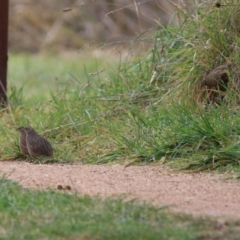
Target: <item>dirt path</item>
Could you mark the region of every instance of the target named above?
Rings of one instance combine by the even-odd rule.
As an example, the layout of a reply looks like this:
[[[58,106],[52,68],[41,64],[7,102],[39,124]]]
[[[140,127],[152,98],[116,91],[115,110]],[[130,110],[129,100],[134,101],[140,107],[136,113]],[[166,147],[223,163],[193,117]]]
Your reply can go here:
[[[157,205],[169,205],[171,209],[183,212],[219,216],[232,217],[240,219],[240,182],[234,181],[225,181],[221,180],[219,175],[201,173],[187,174],[169,172],[165,167],[159,166],[144,166],[140,167],[132,166],[125,168],[119,165],[110,166],[104,165],[66,165],[60,164],[48,165],[34,164],[23,162],[0,162],[0,175],[4,175],[8,178],[18,182],[25,187],[32,188],[49,188],[57,189],[60,184],[63,187],[70,186],[72,191],[76,191],[84,195],[86,194],[91,196],[98,195],[102,197],[111,196],[125,195],[142,199]]]

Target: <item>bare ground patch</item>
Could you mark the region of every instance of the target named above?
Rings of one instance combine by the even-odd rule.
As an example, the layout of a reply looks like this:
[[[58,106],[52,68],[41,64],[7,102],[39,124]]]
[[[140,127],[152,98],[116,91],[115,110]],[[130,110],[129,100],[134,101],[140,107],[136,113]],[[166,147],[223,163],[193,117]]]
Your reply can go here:
[[[57,190],[61,185],[64,188],[70,186],[72,192],[77,192],[82,195],[99,196],[103,197],[125,195],[134,198],[138,198],[159,206],[166,205],[171,209],[182,212],[205,215],[231,217],[240,219],[240,182],[236,181],[225,181],[220,178],[220,175],[205,173],[193,173],[189,174],[172,172],[163,166],[132,166],[125,168],[120,165],[75,165],[55,164],[51,165],[47,164],[33,164],[25,162],[5,161],[0,162],[0,175],[4,176],[9,179],[16,181],[23,186],[29,188],[37,188],[44,189],[49,188]]]

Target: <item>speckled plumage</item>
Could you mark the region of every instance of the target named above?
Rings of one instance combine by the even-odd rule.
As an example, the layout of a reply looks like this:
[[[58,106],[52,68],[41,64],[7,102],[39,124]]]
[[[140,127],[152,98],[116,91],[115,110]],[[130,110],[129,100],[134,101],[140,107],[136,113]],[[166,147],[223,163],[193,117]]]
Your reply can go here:
[[[215,68],[204,78],[202,82],[202,86],[206,86],[211,89],[220,87],[218,88],[222,91],[226,91],[229,80],[229,78],[227,72],[227,66],[225,65],[221,65]]]
[[[40,135],[31,127],[21,127],[17,129],[20,133],[19,144],[21,151],[24,155],[29,155],[33,158],[36,158],[42,156],[50,157],[53,156],[53,149],[51,145],[47,139]]]
[[[48,140],[40,135],[31,127],[27,127],[25,128],[26,138],[27,148],[30,156],[34,158],[41,156],[45,156],[50,157],[53,155],[53,149],[51,145]]]

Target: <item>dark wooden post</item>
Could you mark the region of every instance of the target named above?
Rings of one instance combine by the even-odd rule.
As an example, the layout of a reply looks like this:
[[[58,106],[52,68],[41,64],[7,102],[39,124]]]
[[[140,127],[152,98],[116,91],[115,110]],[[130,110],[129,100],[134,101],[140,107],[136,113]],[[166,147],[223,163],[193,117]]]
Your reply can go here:
[[[6,106],[7,101],[7,97],[6,93],[7,89],[7,71],[8,51],[8,26],[9,6],[9,0],[1,0],[0,13],[0,96],[1,106]]]

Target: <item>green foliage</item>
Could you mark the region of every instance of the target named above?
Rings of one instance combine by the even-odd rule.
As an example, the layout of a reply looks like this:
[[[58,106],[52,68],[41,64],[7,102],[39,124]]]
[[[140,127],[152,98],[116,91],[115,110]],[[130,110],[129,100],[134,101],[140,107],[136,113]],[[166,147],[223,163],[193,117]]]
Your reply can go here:
[[[0,198],[0,216],[1,220],[0,235],[0,239],[105,239],[190,239],[197,239],[211,237],[211,239],[229,238],[236,239],[239,233],[237,229],[238,223],[234,222],[228,223],[228,227],[221,231],[215,231],[219,223],[207,218],[193,218],[187,215],[173,214],[169,212],[166,208],[159,208],[150,206],[144,203],[138,203],[134,200],[130,201],[125,201],[123,199],[108,199],[102,200],[98,198],[82,197],[76,195],[51,191],[36,191],[24,189],[16,184],[1,177],[0,182],[1,193]]]
[[[0,154],[2,159],[22,158],[18,145],[18,136],[17,127],[30,125],[50,140],[55,150],[53,159],[38,159],[34,162],[64,162],[103,163],[118,162],[126,164],[168,163],[172,166],[187,170],[197,170],[216,169],[240,172],[240,151],[239,142],[240,130],[238,106],[239,99],[238,92],[235,87],[239,74],[239,45],[238,10],[230,6],[217,9],[210,5],[201,4],[191,16],[181,8],[178,13],[183,23],[176,27],[163,27],[155,33],[151,40],[153,44],[147,56],[137,55],[124,62],[120,62],[118,66],[110,66],[105,57],[99,61],[90,59],[86,56],[65,58],[49,56],[10,55],[9,74],[10,82],[8,90],[9,104],[7,108],[0,111],[1,120],[0,125]],[[32,239],[47,238],[100,239],[196,239],[204,238],[219,239],[227,238],[238,239],[239,234],[234,235],[234,231],[219,231],[213,235],[208,233],[216,230],[217,226],[215,222],[167,213],[163,210],[134,202],[127,202],[122,199],[117,200],[82,197],[47,191],[42,192],[26,190],[1,178],[0,213],[1,224],[0,231],[1,239]],[[225,95],[225,99],[217,105],[206,103],[199,84],[210,70],[221,64],[227,64],[230,78],[229,88]],[[104,67],[107,72],[100,72]]]
[[[117,67],[110,65],[104,57],[100,61],[92,61],[85,57],[83,68],[79,67],[79,58],[65,59],[46,56],[35,56],[11,55],[10,60],[10,70],[9,107],[1,112],[1,119],[0,128],[2,133],[0,139],[1,148],[0,153],[3,158],[19,157],[16,127],[22,125],[32,125],[37,131],[50,139],[54,146],[55,152],[54,158],[46,161],[96,163],[119,162],[126,164],[157,162],[171,162],[176,166],[184,169],[201,170],[230,166],[239,172],[239,134],[238,91],[235,86],[238,79],[239,32],[236,23],[238,14],[237,9],[232,6],[217,8],[211,5],[202,4],[190,15],[181,8],[178,15],[181,20],[178,27],[163,27],[154,34],[152,48],[146,56],[136,55],[130,58],[130,52],[127,57],[128,61],[121,61]],[[200,86],[201,81],[212,68],[221,64],[227,64],[230,81],[224,100],[217,105],[207,103],[202,93]],[[103,67],[107,70],[104,74],[100,71]]]

